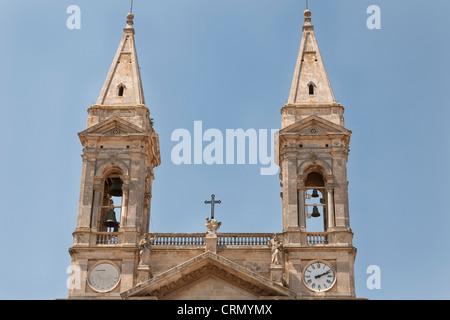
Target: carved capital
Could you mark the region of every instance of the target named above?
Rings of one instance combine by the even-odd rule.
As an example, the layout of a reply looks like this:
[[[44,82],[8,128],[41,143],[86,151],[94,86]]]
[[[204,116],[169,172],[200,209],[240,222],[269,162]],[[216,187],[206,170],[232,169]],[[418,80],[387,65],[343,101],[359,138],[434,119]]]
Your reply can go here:
[[[129,183],[127,183],[123,182],[122,185],[122,190],[124,193],[129,191],[130,187]]]
[[[99,192],[103,191],[103,186],[102,184],[94,183],[93,187],[94,191],[95,192]]]

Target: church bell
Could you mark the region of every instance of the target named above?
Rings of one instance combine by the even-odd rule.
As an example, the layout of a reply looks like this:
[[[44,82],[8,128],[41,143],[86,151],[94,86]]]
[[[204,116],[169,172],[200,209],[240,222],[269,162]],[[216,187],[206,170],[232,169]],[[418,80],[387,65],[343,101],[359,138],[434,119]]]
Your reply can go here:
[[[319,197],[318,190],[317,189],[313,189],[313,191],[311,197],[315,198]]]
[[[314,205],[312,214],[311,216],[315,218],[318,217],[320,217],[320,214],[317,206],[315,206]]]
[[[111,196],[119,197],[122,196],[122,182],[120,178],[113,178],[112,180],[112,184],[109,190],[110,197]]]
[[[117,230],[119,225],[119,224],[116,219],[115,212],[112,208],[110,209],[109,209],[106,215],[106,217],[104,221],[104,225],[108,228],[114,228],[114,232],[119,231]]]

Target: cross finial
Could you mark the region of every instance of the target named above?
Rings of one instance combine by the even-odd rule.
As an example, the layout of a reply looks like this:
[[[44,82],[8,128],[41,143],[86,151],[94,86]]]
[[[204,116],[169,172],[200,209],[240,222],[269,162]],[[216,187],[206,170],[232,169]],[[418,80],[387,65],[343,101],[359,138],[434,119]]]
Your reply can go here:
[[[211,201],[204,201],[205,204],[211,204],[211,219],[214,219],[214,204],[219,204],[222,202],[219,200],[215,200],[215,196],[213,193],[211,196]]]

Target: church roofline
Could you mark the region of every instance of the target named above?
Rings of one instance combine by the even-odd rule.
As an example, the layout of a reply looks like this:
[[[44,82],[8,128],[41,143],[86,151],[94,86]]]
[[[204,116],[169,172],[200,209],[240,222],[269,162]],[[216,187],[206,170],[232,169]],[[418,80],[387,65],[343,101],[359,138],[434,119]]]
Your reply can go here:
[[[230,260],[208,251],[204,253],[178,265],[140,284],[129,290],[122,293],[122,298],[126,299],[144,296],[155,296],[158,298],[163,298],[181,289],[186,286],[199,280],[207,276],[215,276],[255,295],[266,296],[280,296],[295,299],[296,293]]]

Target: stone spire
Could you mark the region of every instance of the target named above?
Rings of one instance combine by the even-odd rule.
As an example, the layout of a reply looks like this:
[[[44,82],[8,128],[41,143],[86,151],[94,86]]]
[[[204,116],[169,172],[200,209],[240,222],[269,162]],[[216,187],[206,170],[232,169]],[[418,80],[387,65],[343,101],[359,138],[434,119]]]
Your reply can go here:
[[[124,33],[116,54],[99,97],[96,104],[100,106],[132,105],[145,105],[145,102],[137,54],[136,50],[134,37],[135,31],[133,25],[134,14],[128,12],[127,17],[127,26],[123,29]]]
[[[289,97],[288,104],[330,103],[334,103],[335,99],[318,46],[314,33],[314,27],[311,23],[311,11],[307,10],[304,13],[304,19],[303,34],[293,80]]]

